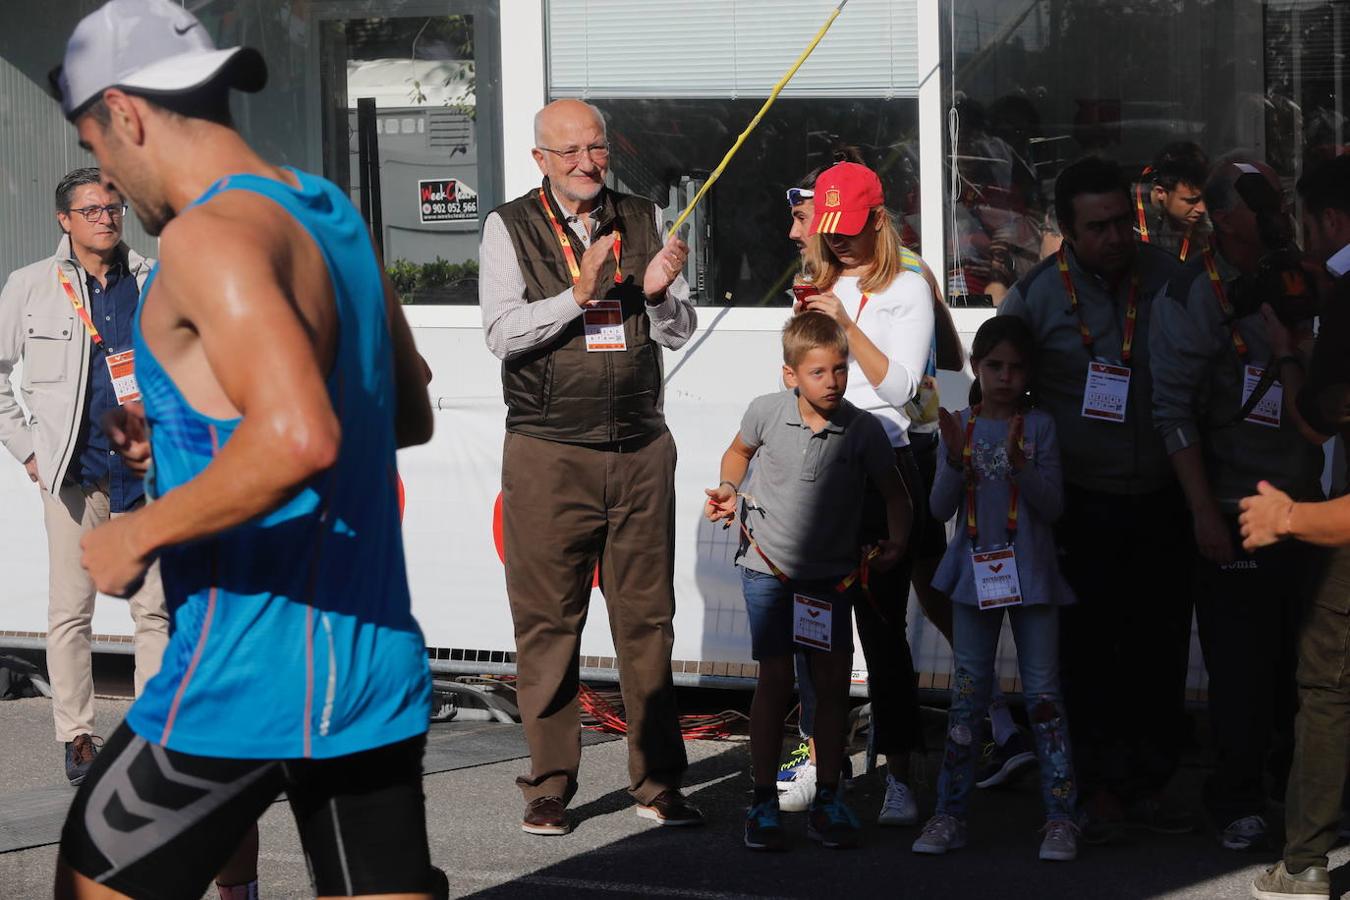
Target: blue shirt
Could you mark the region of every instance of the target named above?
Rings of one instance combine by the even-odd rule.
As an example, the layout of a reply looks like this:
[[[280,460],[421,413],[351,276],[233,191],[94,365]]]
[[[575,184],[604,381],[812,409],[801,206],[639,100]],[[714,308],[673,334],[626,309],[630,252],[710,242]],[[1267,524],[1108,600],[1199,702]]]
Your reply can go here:
[[[247,190],[270,198],[305,228],[324,257],[333,286],[338,345],[326,388],[342,429],[337,463],[311,480],[280,507],[206,539],[165,548],[158,558],[173,629],[160,668],[127,715],[128,726],[147,740],[187,754],[232,758],[331,758],[370,749],[424,733],[429,722],[431,682],[423,636],[411,612],[398,507],[394,425],[397,405],[391,343],[382,276],[365,224],[344,190],[316,176],[295,172],[300,188],[254,175],[232,175],[211,186],[198,204],[226,191]],[[167,497],[201,473],[232,437],[241,420],[210,418],[192,408],[147,345],[138,321],[136,340],[137,375],[151,432],[154,495]],[[158,272],[157,266],[144,286],[148,296]]]
[[[103,340],[101,344],[92,341],[84,407],[79,435],[67,476],[69,481],[90,489],[106,480],[111,512],[126,512],[142,499],[144,491],[142,478],[127,468],[101,427],[104,414],[118,407],[106,360],[109,355],[132,349],[132,331],[139,294],[138,284],[127,267],[125,259],[119,259],[106,274],[106,288],[94,275],[87,275],[87,307],[95,326]]]

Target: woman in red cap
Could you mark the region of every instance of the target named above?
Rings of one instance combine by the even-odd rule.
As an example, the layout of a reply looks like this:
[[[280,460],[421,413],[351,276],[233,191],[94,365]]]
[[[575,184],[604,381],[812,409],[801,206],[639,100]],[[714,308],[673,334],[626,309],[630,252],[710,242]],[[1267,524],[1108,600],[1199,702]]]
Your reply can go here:
[[[814,206],[806,264],[820,293],[806,299],[801,307],[829,314],[845,329],[849,341],[850,367],[846,399],[880,418],[895,451],[897,464],[916,510],[915,521],[922,523],[927,494],[909,446],[907,405],[917,394],[929,365],[935,326],[932,292],[917,256],[905,249],[886,206],[880,180],[870,168],[854,162],[842,162],[821,173],[814,186]],[[917,825],[918,809],[907,783],[910,752],[922,749],[916,679],[905,626],[913,553],[908,551],[905,562],[886,573],[871,573],[869,602],[856,606],[858,630],[867,664],[875,751],[887,758],[887,791],[878,823],[885,825]],[[864,519],[865,541],[885,536],[884,506],[879,493],[871,492]]]

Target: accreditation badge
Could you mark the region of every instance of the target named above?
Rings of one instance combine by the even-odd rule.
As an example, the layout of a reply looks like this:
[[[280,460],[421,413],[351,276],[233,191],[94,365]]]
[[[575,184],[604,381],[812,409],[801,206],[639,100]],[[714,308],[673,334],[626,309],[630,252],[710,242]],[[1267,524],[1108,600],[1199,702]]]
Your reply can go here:
[[[1132,371],[1129,367],[1098,361],[1089,361],[1081,415],[1086,418],[1123,424],[1125,420]]]
[[[1245,418],[1247,422],[1268,427],[1279,428],[1281,423],[1283,398],[1283,386],[1278,382],[1273,382],[1268,388]],[[1264,367],[1252,365],[1244,365],[1244,379],[1241,404],[1244,409],[1265,373]]]
[[[108,353],[105,358],[116,399],[119,405],[139,400],[141,396],[134,372],[134,350],[127,350],[119,353]]]
[[[627,350],[622,305],[619,300],[599,300],[583,309],[583,321],[587,352],[614,352]]]
[[[972,564],[979,608],[985,610],[1019,605],[1023,603],[1014,549],[1011,545],[986,551],[972,552]]]
[[[828,652],[832,649],[832,604],[828,601],[822,600],[801,594],[794,594],[793,634],[794,642],[803,646]]]

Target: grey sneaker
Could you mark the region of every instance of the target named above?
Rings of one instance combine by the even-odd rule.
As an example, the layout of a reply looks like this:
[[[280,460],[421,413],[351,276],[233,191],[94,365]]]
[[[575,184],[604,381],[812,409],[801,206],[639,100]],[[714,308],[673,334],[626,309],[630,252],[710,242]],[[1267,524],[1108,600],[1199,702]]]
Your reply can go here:
[[[1330,880],[1326,867],[1311,866],[1297,875],[1290,874],[1283,861],[1269,868],[1255,879],[1251,888],[1251,896],[1257,900],[1307,900],[1311,898],[1330,898]]]
[[[1242,851],[1251,849],[1264,843],[1268,827],[1264,818],[1258,815],[1250,815],[1235,820],[1227,825],[1221,833],[1221,843],[1224,848],[1232,850]]]
[[[906,784],[896,779],[888,773],[886,780],[886,792],[882,807],[878,817],[878,824],[884,826],[906,826],[918,824],[919,814],[913,793]]]
[[[966,828],[963,822],[950,815],[940,814],[934,816],[925,824],[919,838],[912,844],[912,851],[919,854],[938,855],[964,847],[966,842]]]
[[[1077,859],[1079,830],[1072,821],[1055,819],[1047,822],[1043,829],[1044,837],[1039,849],[1039,859],[1045,861],[1072,861]]]

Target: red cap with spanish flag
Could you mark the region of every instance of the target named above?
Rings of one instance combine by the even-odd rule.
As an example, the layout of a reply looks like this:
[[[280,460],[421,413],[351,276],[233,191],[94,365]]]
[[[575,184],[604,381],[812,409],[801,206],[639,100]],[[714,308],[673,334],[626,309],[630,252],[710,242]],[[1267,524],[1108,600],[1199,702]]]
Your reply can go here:
[[[816,180],[814,190],[814,214],[809,233],[856,235],[864,229],[871,209],[884,206],[884,196],[880,180],[874,171],[863,165],[850,162],[841,162],[824,171]]]

